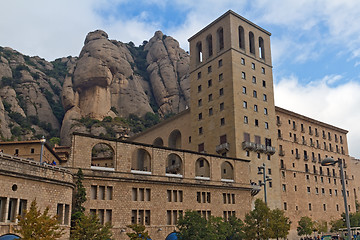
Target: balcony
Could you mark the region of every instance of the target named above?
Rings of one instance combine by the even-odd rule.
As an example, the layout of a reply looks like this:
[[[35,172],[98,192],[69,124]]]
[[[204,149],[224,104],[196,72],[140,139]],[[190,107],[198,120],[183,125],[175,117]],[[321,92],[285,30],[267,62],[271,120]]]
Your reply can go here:
[[[309,135],[313,135],[313,131],[311,129],[309,132]]]
[[[281,124],[282,124],[280,120],[279,120],[276,122],[277,126],[281,126]]]
[[[313,160],[311,161],[316,163],[317,161],[318,160],[314,157],[311,159]]]
[[[278,139],[283,139],[282,134],[278,134]]]
[[[256,146],[256,144],[251,142],[245,141],[243,142],[242,143],[242,148],[245,150],[255,150]]]
[[[256,144],[256,146],[255,151],[260,152],[266,152],[266,146],[262,144]]]
[[[300,154],[297,153],[295,157],[296,159],[300,159]]]
[[[309,159],[310,158],[306,155],[304,155],[304,161],[308,161]]]
[[[301,129],[302,134],[303,133],[305,133],[305,131],[303,127]]]
[[[285,170],[286,169],[285,164],[281,164],[280,166],[280,170],[281,169]]]
[[[223,143],[221,144],[216,146],[216,152],[220,154],[229,151],[229,143],[225,142],[227,143]]]
[[[294,137],[294,142],[298,143],[296,142],[298,142],[298,138],[296,137]]]
[[[302,143],[304,145],[308,144],[307,143],[306,140],[303,140]]]
[[[275,147],[270,146],[266,146],[266,152],[272,155],[276,152]]]

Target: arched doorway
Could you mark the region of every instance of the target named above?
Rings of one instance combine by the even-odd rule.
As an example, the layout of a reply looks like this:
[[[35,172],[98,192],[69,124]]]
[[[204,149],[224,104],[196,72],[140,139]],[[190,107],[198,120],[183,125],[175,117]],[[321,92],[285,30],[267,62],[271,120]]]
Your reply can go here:
[[[134,153],[132,159],[131,170],[150,172],[151,172],[151,157],[149,153],[144,149],[137,149]]]
[[[21,239],[20,236],[19,236],[12,234],[6,234],[2,236],[0,236],[0,240],[8,240]]]
[[[210,178],[210,166],[208,161],[204,158],[198,158],[195,164],[195,176],[197,177]]]
[[[169,174],[183,175],[183,169],[182,162],[181,158],[176,154],[172,153],[168,156],[166,166],[166,173]]]

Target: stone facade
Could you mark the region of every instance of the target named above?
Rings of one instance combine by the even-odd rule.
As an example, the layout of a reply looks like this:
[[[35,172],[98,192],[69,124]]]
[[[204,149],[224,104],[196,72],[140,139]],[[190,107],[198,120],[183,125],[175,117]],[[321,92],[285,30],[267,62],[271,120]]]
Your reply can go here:
[[[39,207],[42,212],[47,207],[49,207],[49,215],[59,215],[58,219],[65,231],[65,234],[62,239],[69,239],[70,218],[72,202],[73,182],[73,176],[68,170],[61,168],[48,165],[42,165],[37,161],[30,160],[2,153],[0,153],[0,178],[1,182],[0,187],[0,236],[4,234],[13,232],[17,222],[16,215],[22,215],[25,209],[29,209],[31,203],[35,198]]]
[[[83,170],[85,178],[84,185],[87,191],[88,200],[85,205],[88,212],[98,214],[102,222],[111,221],[115,239],[127,239],[125,232],[130,230],[125,226],[135,223],[140,223],[145,225],[153,239],[163,239],[174,230],[179,215],[190,209],[199,211],[205,217],[212,215],[226,218],[232,215],[243,218],[250,209],[252,187],[249,181],[249,161],[233,158],[201,153],[185,150],[170,149],[165,147],[156,147],[151,145],[120,141],[112,141],[82,134],[74,134],[72,140],[72,153],[67,165],[75,173],[80,166]],[[113,160],[112,167],[95,166],[91,161],[98,161],[93,152],[99,144],[107,145],[112,152],[106,161]]]

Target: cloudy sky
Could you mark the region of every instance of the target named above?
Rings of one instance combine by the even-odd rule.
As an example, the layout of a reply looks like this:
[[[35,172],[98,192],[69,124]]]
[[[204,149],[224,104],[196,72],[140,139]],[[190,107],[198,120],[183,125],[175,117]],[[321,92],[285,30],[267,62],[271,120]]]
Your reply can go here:
[[[138,0],[31,0],[4,0],[1,5],[0,26],[0,46],[8,46],[30,56],[37,55],[48,60],[70,55],[78,56],[87,33],[98,28],[108,32],[109,38],[124,42],[132,41],[137,45],[152,37],[156,30],[161,30],[164,34],[172,36],[179,41],[182,48],[188,50],[188,38],[209,23],[230,9],[236,12],[272,33],[271,38],[276,105],[321,121],[349,130],[348,134],[350,155],[360,158],[360,42],[360,6],[357,0],[200,0]]]

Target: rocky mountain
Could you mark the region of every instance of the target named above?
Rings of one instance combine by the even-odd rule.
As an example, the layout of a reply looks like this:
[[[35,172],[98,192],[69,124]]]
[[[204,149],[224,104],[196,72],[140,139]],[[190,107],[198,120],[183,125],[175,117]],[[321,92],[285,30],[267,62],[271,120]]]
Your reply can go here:
[[[89,33],[86,37],[83,48],[77,58],[70,57],[58,59],[52,62],[48,62],[38,57],[31,57],[23,55],[9,48],[0,48],[0,119],[1,123],[0,134],[3,140],[16,138],[21,140],[36,138],[43,135],[50,137],[61,136],[62,144],[68,145],[73,131],[116,137],[136,131],[141,131],[143,127],[147,127],[157,122],[168,115],[178,113],[187,107],[189,99],[189,55],[181,48],[176,40],[157,31],[150,40],[137,47],[132,43],[124,43],[114,40],[109,40],[107,35],[104,31],[99,30]]]

